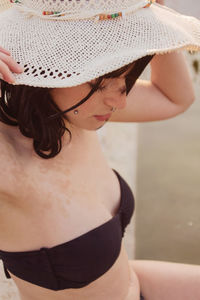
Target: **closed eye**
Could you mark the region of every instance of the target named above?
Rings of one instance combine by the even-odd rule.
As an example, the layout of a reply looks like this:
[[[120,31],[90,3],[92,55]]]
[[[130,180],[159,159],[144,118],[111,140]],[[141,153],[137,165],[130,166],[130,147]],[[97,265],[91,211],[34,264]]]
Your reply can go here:
[[[106,89],[106,86],[99,86],[98,90],[101,92],[102,91]],[[120,92],[122,94],[123,94],[127,91],[126,87],[125,87],[121,89]]]
[[[105,90],[106,86],[99,86],[97,91],[101,91]]]
[[[126,87],[121,90],[121,94],[122,94],[126,93],[127,89]]]
[[[106,88],[106,86],[101,86],[101,84],[98,88],[97,93],[99,91],[100,92],[104,91]],[[120,91],[121,95],[122,94],[126,93],[127,89],[126,87],[127,86],[123,87]],[[93,84],[90,83],[90,86],[93,87]]]

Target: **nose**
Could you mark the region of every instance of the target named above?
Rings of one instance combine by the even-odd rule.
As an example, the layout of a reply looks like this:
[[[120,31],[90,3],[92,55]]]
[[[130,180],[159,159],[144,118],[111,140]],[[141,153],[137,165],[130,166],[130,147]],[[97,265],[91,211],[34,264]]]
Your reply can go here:
[[[111,98],[106,99],[105,104],[110,107],[110,109],[114,108],[119,109],[124,109],[126,106],[126,96],[122,95],[121,97],[116,97],[111,99]]]
[[[116,107],[114,108],[120,109],[124,109],[126,105],[126,93],[123,93],[122,95],[121,91],[123,90],[124,86],[122,87],[115,90],[117,91],[113,91],[111,92],[106,94],[104,98],[104,104],[110,107],[111,108]]]
[[[126,105],[126,94],[120,95],[118,94],[120,93],[110,96],[105,97],[104,102],[104,104],[110,107],[110,108],[114,107],[118,109],[124,109]]]

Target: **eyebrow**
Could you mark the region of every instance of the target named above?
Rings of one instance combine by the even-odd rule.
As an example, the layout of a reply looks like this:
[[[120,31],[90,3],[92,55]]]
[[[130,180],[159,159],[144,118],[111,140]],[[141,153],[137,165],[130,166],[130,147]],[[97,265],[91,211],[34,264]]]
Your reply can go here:
[[[127,74],[122,76],[122,75],[118,78],[125,78],[126,77],[128,73]]]
[[[125,76],[124,73],[118,77],[120,78],[124,78],[129,74],[130,70],[126,71]]]
[[[133,69],[135,65],[135,62],[132,66],[121,75],[120,74],[119,78],[125,78]],[[125,72],[125,76],[124,74]]]

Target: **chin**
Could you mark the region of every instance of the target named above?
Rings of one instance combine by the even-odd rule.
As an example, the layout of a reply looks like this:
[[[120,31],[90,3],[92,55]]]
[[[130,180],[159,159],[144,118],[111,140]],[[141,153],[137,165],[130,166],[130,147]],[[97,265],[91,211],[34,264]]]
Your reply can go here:
[[[105,124],[104,124],[100,126],[95,130],[98,130],[102,128]]]
[[[82,124],[77,122],[76,124],[71,122],[71,124],[70,124],[72,128],[79,130],[95,131],[103,127],[107,122],[108,121],[103,121],[103,122],[99,124],[99,121],[98,123],[96,122],[91,122],[87,123],[86,121],[85,125],[83,122]]]
[[[101,124],[103,125],[93,128],[89,127],[91,128],[82,128],[82,129],[90,131],[96,131],[104,126],[106,124]]]

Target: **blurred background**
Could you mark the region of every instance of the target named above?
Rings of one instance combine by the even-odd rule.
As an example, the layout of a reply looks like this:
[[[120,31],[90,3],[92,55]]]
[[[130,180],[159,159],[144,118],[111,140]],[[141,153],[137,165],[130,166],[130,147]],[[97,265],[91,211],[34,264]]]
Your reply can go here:
[[[135,258],[171,261],[178,262],[196,264],[200,264],[200,241],[199,237],[200,227],[200,54],[192,54],[185,52],[195,90],[196,100],[189,110],[175,118],[163,121],[139,124],[138,129],[137,170],[136,184],[137,200],[137,210],[135,223]],[[166,6],[173,8],[182,13],[194,16],[200,19],[200,4],[199,0],[165,0]]]
[[[138,129],[137,170],[136,182],[137,204],[137,211],[135,219],[135,258],[171,261],[185,263],[200,264],[200,241],[199,237],[200,227],[200,75],[199,73],[200,55],[185,53],[189,65],[195,88],[196,100],[188,110],[175,118],[163,121],[139,124]]]
[[[127,228],[124,242],[130,259],[146,259],[170,261],[195,264],[200,264],[200,241],[199,237],[200,225],[200,53],[194,54],[184,51],[194,85],[196,100],[189,110],[175,118],[163,121],[142,123],[109,123],[99,131],[99,137],[102,147],[111,167],[116,169],[127,181],[134,192],[136,203],[135,214]],[[187,15],[192,15],[200,19],[200,0],[165,0],[165,5]],[[0,300],[19,300],[18,293],[13,281],[5,278],[0,260]],[[140,77],[145,80],[150,78],[150,67],[148,67]],[[0,0],[0,10],[2,2],[10,0]]]

